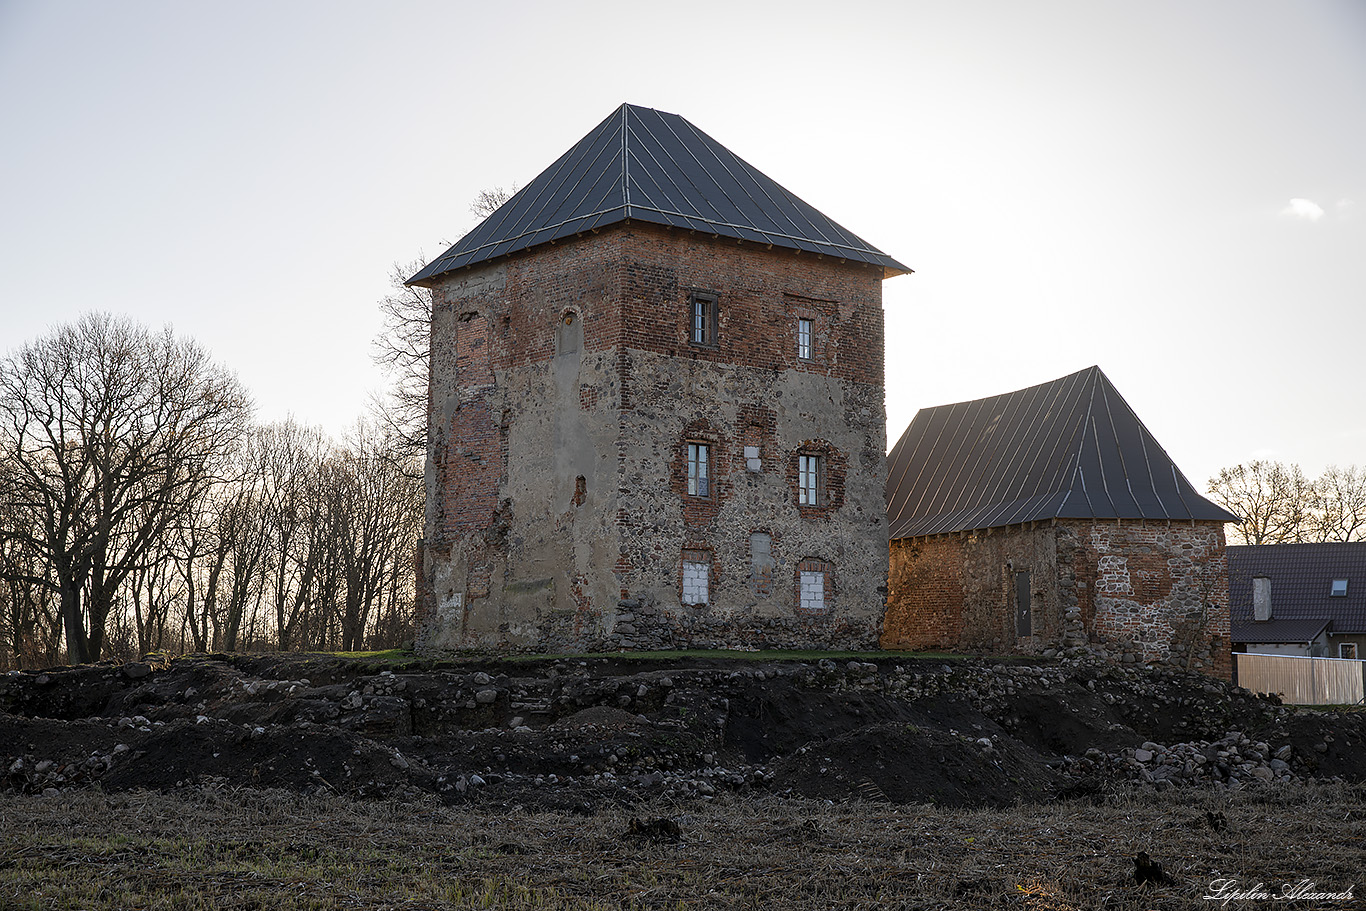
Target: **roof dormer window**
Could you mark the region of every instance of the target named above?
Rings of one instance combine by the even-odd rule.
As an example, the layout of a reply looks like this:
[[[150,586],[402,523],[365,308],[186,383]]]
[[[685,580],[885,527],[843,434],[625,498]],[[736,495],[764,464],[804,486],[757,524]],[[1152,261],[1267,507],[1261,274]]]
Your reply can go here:
[[[1347,593],[1348,579],[1333,579],[1331,585],[1330,597],[1346,597]]]

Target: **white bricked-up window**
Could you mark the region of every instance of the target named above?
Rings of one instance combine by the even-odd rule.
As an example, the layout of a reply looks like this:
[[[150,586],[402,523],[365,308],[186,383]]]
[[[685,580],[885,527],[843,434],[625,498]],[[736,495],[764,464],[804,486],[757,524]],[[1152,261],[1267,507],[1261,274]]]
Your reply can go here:
[[[718,300],[716,294],[693,292],[690,296],[690,315],[689,338],[692,344],[714,347],[717,343],[718,313]]]
[[[823,612],[825,608],[825,572],[803,570],[800,575],[800,606],[803,611],[812,612]]]
[[[797,598],[797,612],[801,614],[823,614],[827,612],[832,594],[832,567],[827,561],[809,558],[800,561],[796,566]]]
[[[762,471],[762,460],[760,454],[760,447],[756,445],[744,445],[743,452],[746,462],[746,467],[747,471],[757,473]]]
[[[799,318],[797,332],[797,357],[802,360],[811,360],[813,355],[813,319]]]
[[[800,505],[813,506],[820,505],[822,462],[821,456],[816,454],[800,454],[798,458],[798,499]]]
[[[681,602],[686,605],[705,605],[709,603],[710,561],[711,555],[708,551],[686,550],[683,552],[682,571]]]
[[[708,498],[711,494],[710,485],[709,455],[710,449],[707,443],[688,443],[688,495]]]

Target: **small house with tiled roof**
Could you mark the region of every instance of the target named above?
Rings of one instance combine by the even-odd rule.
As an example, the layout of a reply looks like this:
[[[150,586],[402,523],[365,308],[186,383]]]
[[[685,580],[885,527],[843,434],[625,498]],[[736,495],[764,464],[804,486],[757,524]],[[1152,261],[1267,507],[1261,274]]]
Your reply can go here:
[[[486,220],[409,280],[433,291],[426,523],[419,570],[418,648],[428,653],[461,648],[583,649],[701,646],[866,647],[877,644],[887,566],[887,528],[882,499],[886,473],[881,282],[911,270],[820,213],[679,115],[623,104]]]
[[[1103,373],[1095,366],[1046,383],[997,396],[920,410],[890,453],[886,498],[891,544],[888,605],[882,642],[888,648],[935,648],[1043,654],[1091,652],[1126,662],[1160,663],[1230,675],[1228,588],[1224,524],[1238,519],[1197,492]]]
[[[1227,548],[1230,591],[1231,635],[1234,652],[1241,652],[1353,659],[1366,659],[1366,542],[1342,542],[1231,546]]]

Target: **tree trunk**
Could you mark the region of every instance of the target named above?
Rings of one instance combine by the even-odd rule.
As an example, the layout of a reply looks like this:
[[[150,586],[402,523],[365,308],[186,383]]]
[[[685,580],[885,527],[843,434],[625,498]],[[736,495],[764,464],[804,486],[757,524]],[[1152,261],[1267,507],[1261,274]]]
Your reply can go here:
[[[76,664],[89,663],[97,659],[91,655],[80,604],[80,588],[64,583],[61,588],[61,610],[67,645],[67,663]]]

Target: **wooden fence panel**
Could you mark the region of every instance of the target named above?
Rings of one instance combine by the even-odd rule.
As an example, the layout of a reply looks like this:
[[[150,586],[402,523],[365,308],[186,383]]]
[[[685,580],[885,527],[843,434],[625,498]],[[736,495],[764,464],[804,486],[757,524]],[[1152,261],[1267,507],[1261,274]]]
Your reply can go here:
[[[1359,703],[1366,699],[1366,660],[1319,658],[1243,653],[1235,653],[1238,685],[1255,692],[1280,694],[1285,703],[1310,705]]]

